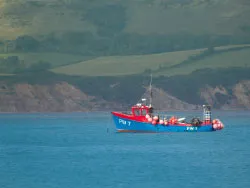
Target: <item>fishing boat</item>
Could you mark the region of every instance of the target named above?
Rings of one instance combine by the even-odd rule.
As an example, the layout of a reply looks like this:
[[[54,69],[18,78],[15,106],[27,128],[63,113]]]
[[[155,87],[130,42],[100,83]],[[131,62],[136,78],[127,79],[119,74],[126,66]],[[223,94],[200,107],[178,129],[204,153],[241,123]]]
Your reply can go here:
[[[203,117],[202,119],[194,117],[188,122],[185,117],[170,116],[166,114],[155,114],[154,109],[152,105],[152,91],[151,87],[152,77],[151,75],[150,90],[150,101],[147,105],[147,99],[143,98],[140,103],[133,105],[130,112],[117,112],[115,111],[111,112],[114,122],[116,126],[117,132],[140,132],[149,133],[172,132],[208,132],[222,130],[224,127],[223,123],[218,119],[212,119],[211,114],[211,105],[203,105]]]

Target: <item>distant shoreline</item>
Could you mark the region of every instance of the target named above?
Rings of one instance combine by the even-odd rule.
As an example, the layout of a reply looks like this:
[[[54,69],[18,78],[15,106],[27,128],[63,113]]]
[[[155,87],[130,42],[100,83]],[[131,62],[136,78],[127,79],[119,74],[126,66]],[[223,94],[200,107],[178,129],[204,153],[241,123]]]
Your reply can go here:
[[[0,116],[2,114],[70,114],[85,113],[83,114],[90,113],[111,113],[113,111],[121,111],[119,110],[111,110],[107,111],[101,110],[99,111],[68,111],[70,112],[64,111],[59,111],[55,112],[51,111],[37,112],[0,112]],[[155,110],[155,113],[161,112],[159,113],[180,112],[202,112],[202,110]],[[239,110],[227,109],[229,110],[221,109],[223,110],[217,109],[212,109],[212,112],[250,112],[250,110]]]

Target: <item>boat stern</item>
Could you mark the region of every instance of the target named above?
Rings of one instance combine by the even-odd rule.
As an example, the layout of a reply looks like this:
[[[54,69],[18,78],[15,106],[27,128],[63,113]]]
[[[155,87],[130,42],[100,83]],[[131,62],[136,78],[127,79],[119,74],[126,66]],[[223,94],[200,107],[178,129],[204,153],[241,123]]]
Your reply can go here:
[[[224,128],[224,124],[218,119],[214,119],[212,122],[212,126],[215,131],[220,130],[222,130]]]

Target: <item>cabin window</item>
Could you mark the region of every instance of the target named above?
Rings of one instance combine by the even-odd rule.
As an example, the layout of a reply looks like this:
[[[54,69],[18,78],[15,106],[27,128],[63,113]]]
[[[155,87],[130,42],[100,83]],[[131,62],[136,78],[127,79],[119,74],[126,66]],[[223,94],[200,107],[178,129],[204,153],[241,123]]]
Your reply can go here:
[[[147,113],[147,110],[146,109],[142,109],[141,113],[144,117]]]
[[[140,116],[140,110],[138,109],[136,109],[135,108],[134,113],[136,116]]]
[[[150,108],[149,111],[149,113],[153,113],[153,108]]]

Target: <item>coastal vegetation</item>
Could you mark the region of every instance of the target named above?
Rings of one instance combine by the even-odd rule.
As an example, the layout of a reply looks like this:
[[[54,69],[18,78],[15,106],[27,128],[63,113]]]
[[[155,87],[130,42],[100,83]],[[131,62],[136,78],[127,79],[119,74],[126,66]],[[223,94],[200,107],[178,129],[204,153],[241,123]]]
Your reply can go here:
[[[109,101],[114,101],[126,104],[133,104],[142,96],[149,84],[149,75],[139,74],[135,75],[115,76],[97,76],[93,77],[85,76],[70,76],[62,74],[56,74],[49,71],[39,71],[37,72],[29,72],[12,76],[0,76],[0,79],[10,86],[19,83],[26,83],[36,85],[38,84],[43,85],[48,85],[60,82],[66,82],[75,86],[87,94],[93,96],[97,96]],[[222,86],[226,88],[229,92],[233,92],[233,86],[243,80],[250,80],[250,67],[242,68],[232,67],[230,68],[208,69],[200,69],[186,75],[179,75],[167,77],[168,76],[159,76],[154,78],[153,85],[160,88],[179,99],[192,104],[201,104],[204,102],[200,95],[200,89],[209,86],[213,87]],[[221,99],[223,99],[224,95],[220,94]]]
[[[130,104],[143,94],[148,83],[148,77],[151,72],[154,76],[154,84],[180,99],[193,104],[199,104],[203,102],[199,95],[200,89],[206,85],[216,86],[221,85],[231,90],[232,85],[241,80],[249,79],[250,51],[250,25],[248,20],[250,9],[250,4],[243,0],[236,1],[232,0],[225,1],[211,0],[162,0],[158,1],[144,0],[136,1],[132,0],[122,1],[110,0],[104,1],[100,0],[90,1],[74,0],[32,1],[28,0],[14,1],[0,0],[0,80],[11,85],[20,82],[34,84],[47,84],[64,81],[76,86],[88,94],[95,96],[99,96],[108,101],[117,101]],[[224,96],[220,96],[222,101]]]

